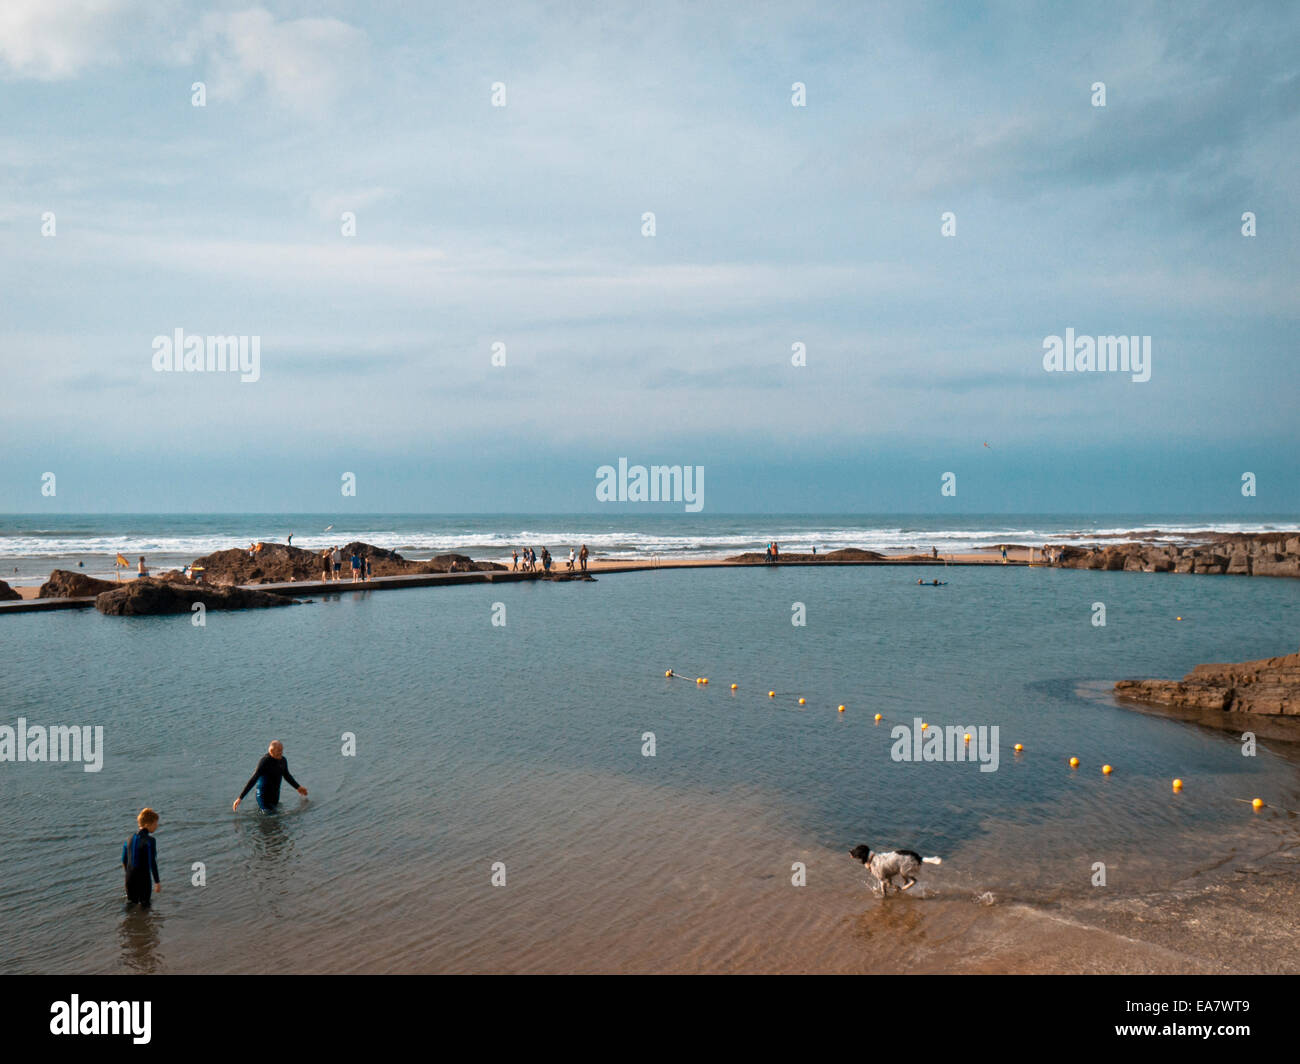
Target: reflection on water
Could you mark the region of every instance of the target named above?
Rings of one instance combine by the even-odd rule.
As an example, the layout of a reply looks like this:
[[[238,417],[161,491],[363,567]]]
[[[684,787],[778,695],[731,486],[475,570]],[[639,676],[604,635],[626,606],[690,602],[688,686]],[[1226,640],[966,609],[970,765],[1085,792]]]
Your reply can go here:
[[[122,967],[128,971],[143,974],[149,974],[162,971],[164,967],[161,945],[165,918],[161,912],[129,902],[124,904],[124,910],[118,928]]]

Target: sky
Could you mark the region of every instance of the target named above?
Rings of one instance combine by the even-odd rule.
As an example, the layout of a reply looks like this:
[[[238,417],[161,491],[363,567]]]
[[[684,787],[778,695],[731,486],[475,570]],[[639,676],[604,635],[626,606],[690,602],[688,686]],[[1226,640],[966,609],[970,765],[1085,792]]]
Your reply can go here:
[[[0,27],[0,512],[333,511],[349,472],[364,512],[597,512],[597,468],[619,460],[704,467],[706,512],[1011,512],[1300,513],[1297,327],[1300,316],[1300,8],[1286,4],[553,4],[191,3],[178,0],[4,0]],[[1070,328],[1079,336],[1150,336],[1152,375],[1048,372],[1043,341]],[[187,335],[258,337],[259,375],[156,371],[154,341],[180,329]]]

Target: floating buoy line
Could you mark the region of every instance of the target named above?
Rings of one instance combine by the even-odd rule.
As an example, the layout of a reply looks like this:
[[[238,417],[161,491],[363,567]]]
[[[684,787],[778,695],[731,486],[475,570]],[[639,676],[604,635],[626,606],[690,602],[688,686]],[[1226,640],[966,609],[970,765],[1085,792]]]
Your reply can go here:
[[[1280,807],[1270,807],[1263,799],[1256,797],[1251,799],[1233,798],[1236,802],[1248,805],[1257,813],[1264,809],[1271,808],[1299,817],[1300,812]],[[794,697],[798,706],[803,707],[807,705],[807,697],[788,691],[782,691],[774,688],[767,691],[767,698]],[[689,677],[670,668],[664,672],[665,679],[685,679]],[[1173,778],[1172,793],[1181,794],[1185,785],[1182,778]],[[1082,763],[1077,756],[1071,756],[1065,761],[1070,770],[1078,769]],[[1025,748],[1022,743],[1017,742],[1011,747],[1018,761]],[[1108,777],[1115,771],[1111,764],[1107,763],[1100,766],[1101,774]],[[708,677],[698,676],[693,678],[696,685],[701,687],[709,685]],[[881,712],[873,714],[873,723],[878,724],[886,720]],[[846,714],[848,707],[844,704],[837,704],[837,714]],[[970,745],[972,738],[971,734],[967,732],[963,736],[963,744]],[[736,693],[739,689],[739,683],[732,682],[729,690]],[[929,722],[922,722],[921,731],[929,731]],[[938,733],[943,735],[943,728],[939,725]]]

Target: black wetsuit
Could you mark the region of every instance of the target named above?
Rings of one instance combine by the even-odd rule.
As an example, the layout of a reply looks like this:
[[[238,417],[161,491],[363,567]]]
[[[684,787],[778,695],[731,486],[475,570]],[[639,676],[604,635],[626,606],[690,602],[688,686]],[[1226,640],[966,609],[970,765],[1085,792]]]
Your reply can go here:
[[[239,796],[240,800],[256,785],[256,797],[260,808],[266,812],[272,809],[279,803],[281,782],[282,778],[296,789],[300,786],[288,770],[286,757],[277,759],[268,754],[262,757],[253,775],[243,789]]]
[[[124,844],[122,858],[125,874],[125,887],[128,900],[147,907],[151,904],[151,875],[153,883],[160,882],[156,861],[156,844],[149,831],[142,828]]]

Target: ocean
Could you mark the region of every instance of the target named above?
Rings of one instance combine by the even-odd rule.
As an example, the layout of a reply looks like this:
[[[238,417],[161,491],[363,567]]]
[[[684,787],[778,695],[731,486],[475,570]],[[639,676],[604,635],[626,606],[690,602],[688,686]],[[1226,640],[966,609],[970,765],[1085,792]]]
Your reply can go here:
[[[328,596],[281,610],[128,619],[72,610],[1,617],[0,724],[103,726],[103,770],[67,763],[0,763],[0,972],[861,971],[1296,971],[1296,860],[1300,765],[1294,746],[1261,740],[1249,757],[1239,736],[1118,707],[1107,692],[1117,678],[1181,675],[1198,662],[1243,660],[1293,652],[1300,641],[1300,581],[1021,567],[669,569],[600,576],[595,582],[487,584]],[[651,542],[668,552],[733,552],[775,535],[785,548],[864,544],[854,518],[713,518],[689,538],[685,519],[504,518],[336,521],[338,536],[478,555],[531,533],[555,551],[569,535],[612,552]],[[192,554],[293,529],[313,545],[304,519],[100,517],[5,521],[4,540],[48,561],[56,551]],[[899,761],[893,729],[917,722],[997,733],[997,770],[968,761]],[[164,888],[149,913],[124,909],[119,854],[143,805],[161,812],[157,846]],[[1003,526],[896,519],[871,531],[880,547],[1052,535],[1064,524],[1002,517]],[[846,851],[858,843],[943,857],[907,896],[880,898]],[[309,798],[286,791],[279,814],[230,805],[274,737]],[[1071,525],[1080,536],[1167,520]]]
[[[596,556],[617,561],[642,557],[722,557],[759,549],[774,539],[786,553],[854,547],[886,553],[958,553],[992,548],[1005,542],[1035,547],[1046,543],[1088,545],[1124,542],[1159,529],[1165,542],[1180,543],[1192,532],[1300,531],[1295,515],[1265,515],[1249,523],[1234,515],[939,515],[915,514],[851,515],[569,514],[411,515],[253,514],[190,514],[0,515],[0,578],[12,583],[40,583],[53,568],[81,568],[90,575],[112,576],[114,556],[120,552],[134,563],[143,553],[154,572],[183,566],[199,556],[264,540],[283,542],[292,533],[294,545],[316,550],[357,539],[419,559],[454,550],[488,562],[508,560],[513,546],[564,548],[585,543]]]

